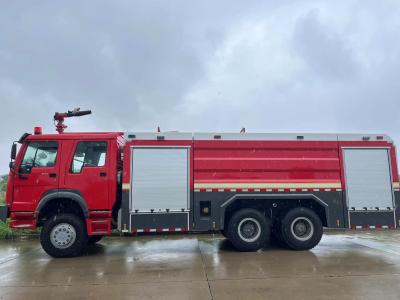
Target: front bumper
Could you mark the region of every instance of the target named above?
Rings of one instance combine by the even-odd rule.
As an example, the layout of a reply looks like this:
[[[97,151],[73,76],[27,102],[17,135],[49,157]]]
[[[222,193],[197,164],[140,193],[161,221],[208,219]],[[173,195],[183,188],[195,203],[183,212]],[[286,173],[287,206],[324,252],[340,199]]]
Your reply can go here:
[[[6,205],[0,205],[0,221],[1,221],[5,222],[9,215],[9,213],[8,206]]]

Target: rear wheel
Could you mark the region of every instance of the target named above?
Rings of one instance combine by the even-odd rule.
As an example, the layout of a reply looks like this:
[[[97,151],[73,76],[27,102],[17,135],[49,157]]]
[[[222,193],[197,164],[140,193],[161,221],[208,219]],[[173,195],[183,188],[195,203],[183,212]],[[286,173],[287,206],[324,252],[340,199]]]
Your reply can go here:
[[[262,213],[254,209],[243,209],[236,212],[229,221],[227,232],[227,236],[235,248],[240,251],[255,251],[265,246],[269,240],[271,231],[270,222]]]
[[[92,236],[89,236],[88,239],[88,243],[89,245],[93,245],[97,243],[99,241],[105,236],[103,235],[96,235]]]
[[[308,208],[299,207],[291,210],[285,215],[281,222],[281,237],[283,242],[290,248],[294,250],[306,250],[310,249],[314,247],[320,242],[323,232],[323,228],[322,223],[320,219],[317,214]]]
[[[46,253],[54,257],[71,257],[80,255],[87,245],[88,239],[85,226],[84,221],[75,215],[71,214],[60,214],[52,217],[44,223],[41,231],[40,240],[42,246]]]

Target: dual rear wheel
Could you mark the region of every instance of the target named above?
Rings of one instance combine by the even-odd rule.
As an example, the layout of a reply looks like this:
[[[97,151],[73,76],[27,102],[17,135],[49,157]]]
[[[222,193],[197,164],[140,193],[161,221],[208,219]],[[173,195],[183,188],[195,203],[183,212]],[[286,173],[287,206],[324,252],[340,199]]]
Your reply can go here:
[[[229,220],[227,229],[225,229],[223,233],[231,242],[236,249],[240,251],[255,251],[261,249],[270,241],[271,235],[271,228],[273,228],[272,237],[281,245],[294,250],[306,250],[315,247],[319,242],[322,236],[323,230],[322,222],[316,213],[307,208],[298,207],[290,210],[272,226],[270,219],[259,211],[255,209],[242,209],[236,212]]]

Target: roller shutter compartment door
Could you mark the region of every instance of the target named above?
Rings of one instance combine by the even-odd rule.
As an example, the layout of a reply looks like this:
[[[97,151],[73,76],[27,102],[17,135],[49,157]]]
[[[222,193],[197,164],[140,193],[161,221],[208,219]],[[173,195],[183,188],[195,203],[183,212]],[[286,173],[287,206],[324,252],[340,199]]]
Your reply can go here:
[[[131,183],[131,211],[148,212],[154,209],[154,212],[170,210],[171,211],[179,211],[188,209],[189,182],[188,167],[188,148],[159,148],[153,147],[145,148],[132,148]]]
[[[393,201],[392,186],[388,150],[384,149],[369,148],[361,149],[343,149],[344,160],[347,202],[349,209],[376,209],[376,207],[382,209],[393,208]]]

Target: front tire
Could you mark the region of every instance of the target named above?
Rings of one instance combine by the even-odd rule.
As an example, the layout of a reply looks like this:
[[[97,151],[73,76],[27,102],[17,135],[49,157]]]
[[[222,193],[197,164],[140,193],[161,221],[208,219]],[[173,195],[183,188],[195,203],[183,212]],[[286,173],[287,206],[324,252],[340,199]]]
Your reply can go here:
[[[84,221],[75,215],[71,214],[58,214],[60,215],[55,215],[45,222],[41,231],[40,240],[42,247],[48,255],[58,258],[61,257],[71,257],[80,255],[85,249],[88,242],[88,238]]]
[[[243,209],[236,212],[231,218],[228,223],[227,236],[235,248],[240,251],[256,251],[265,246],[269,240],[271,231],[270,221],[260,212],[254,209]]]
[[[298,207],[290,210],[284,217],[281,222],[281,236],[282,240],[290,249],[295,250],[307,250],[311,249],[317,245],[320,241],[322,237],[323,231],[323,226],[321,221],[317,214],[313,211],[307,208],[302,207]]]

